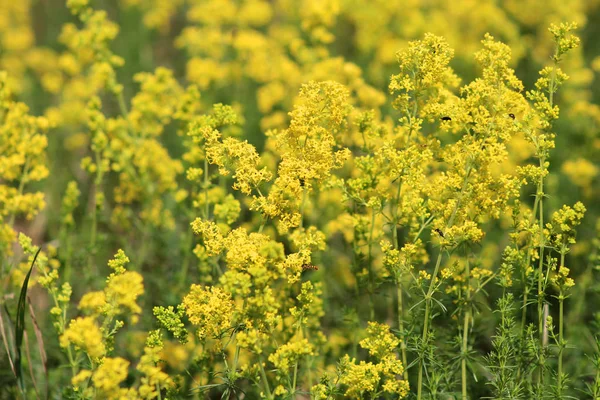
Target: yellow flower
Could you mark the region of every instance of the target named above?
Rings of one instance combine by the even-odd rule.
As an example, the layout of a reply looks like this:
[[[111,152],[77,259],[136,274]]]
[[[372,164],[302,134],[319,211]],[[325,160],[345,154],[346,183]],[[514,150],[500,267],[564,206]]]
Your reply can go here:
[[[103,335],[96,323],[95,318],[91,317],[80,317],[71,321],[68,327],[60,337],[60,343],[61,347],[67,347],[70,345],[74,345],[75,347],[84,351],[92,358],[100,358],[104,356],[105,352],[105,346],[103,342]]]
[[[84,369],[77,373],[71,380],[72,385],[75,386],[79,386],[90,378],[92,377],[92,371]]]
[[[266,197],[262,196],[255,198],[252,207],[270,218],[278,218],[279,228],[284,232],[299,225],[302,199],[305,190],[310,192],[313,184],[328,179],[333,169],[340,168],[350,155],[349,149],[339,147],[340,139],[346,125],[346,119],[351,107],[349,103],[347,90],[341,85],[332,81],[310,82],[302,86],[298,103],[290,114],[291,120],[289,128],[276,134],[276,140],[282,160],[278,167],[277,176]]]
[[[370,321],[367,330],[368,337],[360,342],[361,347],[367,349],[370,355],[375,358],[375,362],[368,362],[362,361],[358,363],[347,355],[340,360],[340,383],[347,386],[345,395],[351,398],[359,399],[364,397],[365,393],[369,393],[374,396],[380,395],[379,389],[392,394],[396,394],[401,398],[407,397],[409,390],[408,382],[397,378],[404,373],[404,367],[396,355],[400,340],[391,334],[389,326]]]
[[[400,340],[391,334],[389,325],[387,325],[369,321],[367,331],[368,337],[360,342],[361,347],[368,350],[370,355],[379,359],[382,359],[389,355],[394,353],[400,344]]]
[[[184,298],[182,304],[185,309],[190,322],[197,327],[197,335],[202,340],[210,338],[218,338],[225,334],[231,328],[234,305],[230,295],[224,292],[220,288],[214,287],[206,289],[199,285],[192,285],[189,293]]]
[[[0,238],[0,253],[10,255],[12,251],[11,243],[15,240],[11,225],[15,217],[22,216],[29,220],[33,219],[45,205],[44,192],[28,192],[24,190],[29,183],[42,180],[48,176],[49,171],[46,165],[46,148],[48,143],[46,132],[50,126],[47,118],[30,116],[28,108],[25,104],[13,101],[8,86],[8,74],[4,71],[0,71]],[[5,224],[5,217],[9,223]]]
[[[162,340],[158,331],[151,331],[148,336],[144,350],[144,354],[141,358],[137,368],[143,375],[141,379],[141,383],[138,390],[139,398],[148,400],[160,397],[160,393],[163,388],[166,389],[173,387],[174,383],[171,377],[161,369],[159,363],[163,345]]]
[[[113,358],[107,357],[102,360],[102,364],[97,368],[93,375],[92,379],[94,386],[102,396],[108,399],[119,399],[122,391],[120,384],[127,378],[129,362],[121,357]]]
[[[104,311],[111,314],[119,314],[125,311],[134,315],[141,313],[141,309],[137,303],[137,298],[144,293],[143,278],[138,272],[132,271],[127,271],[120,274],[113,274],[108,278],[106,287],[104,291],[107,310]]]
[[[269,356],[269,361],[273,363],[278,372],[285,376],[292,367],[300,361],[302,357],[315,354],[312,344],[305,338],[300,339],[296,337],[289,342],[278,347],[276,351]]]
[[[87,293],[83,295],[79,303],[78,308],[85,311],[89,312],[93,314],[99,314],[104,308],[106,304],[106,297],[104,291],[93,291]]]

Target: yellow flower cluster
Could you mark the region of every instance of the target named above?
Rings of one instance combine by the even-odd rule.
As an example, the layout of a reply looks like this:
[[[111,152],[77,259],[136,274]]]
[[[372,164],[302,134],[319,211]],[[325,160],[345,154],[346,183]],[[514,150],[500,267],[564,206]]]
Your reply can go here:
[[[127,378],[129,362],[121,357],[113,358],[107,357],[102,360],[102,364],[97,368],[92,377],[93,385],[97,390],[96,395],[109,399],[114,399],[127,398],[126,394],[128,390],[120,388],[120,384]]]
[[[404,367],[395,354],[400,341],[391,334],[389,326],[370,321],[367,331],[368,337],[360,342],[361,347],[365,348],[376,362],[364,362],[356,363],[356,359],[351,359],[346,355],[340,363],[344,372],[340,380],[341,383],[347,386],[345,396],[358,399],[368,396],[376,397],[388,392],[403,398],[408,395],[409,387],[408,382],[397,377],[404,373]]]
[[[144,293],[143,278],[138,272],[125,270],[125,265],[130,261],[122,250],[119,250],[113,259],[108,262],[109,266],[115,271],[107,278],[105,287],[103,291],[94,291],[86,293],[81,299],[79,303],[79,309],[90,313],[96,316],[102,315],[106,318],[111,319],[119,315],[129,315],[132,321],[136,322],[141,311],[141,309],[137,302],[138,297]]]
[[[575,243],[575,228],[580,225],[586,211],[586,207],[580,202],[578,202],[572,207],[565,205],[559,210],[553,213],[551,221],[546,224],[546,232],[551,244],[558,249],[564,249]]]
[[[279,150],[281,159],[275,180],[269,191],[268,197],[256,197],[252,207],[270,218],[278,218],[278,228],[283,232],[300,225],[302,214],[302,199],[306,192],[310,192],[315,184],[328,180],[332,170],[341,167],[350,154],[346,148],[338,149],[341,135],[346,124],[346,118],[350,110],[347,90],[340,84],[330,81],[324,82],[310,82],[302,87],[298,103],[290,114],[291,120],[289,128],[275,134],[275,145]]]
[[[437,102],[448,86],[453,86],[457,83],[457,79],[449,65],[454,53],[444,38],[427,33],[423,40],[410,42],[407,49],[402,51],[397,54],[400,73],[392,76],[389,86],[390,93],[396,96],[394,100],[394,107],[407,115],[399,121],[406,125],[410,132],[420,131],[422,121],[414,110],[422,109],[428,101]]]
[[[297,338],[293,338],[290,342],[284,344],[278,347],[276,351],[269,356],[269,361],[271,361],[277,370],[281,372],[285,376],[292,367],[299,362],[301,358],[309,355],[313,355],[313,347],[309,341],[305,338],[301,339]]]
[[[72,321],[60,338],[60,343],[62,347],[67,347],[70,345],[74,345],[75,347],[84,351],[92,358],[100,358],[104,356],[106,351],[103,339],[103,334],[98,326],[94,317],[80,317]]]
[[[234,305],[230,295],[215,287],[211,287],[206,289],[198,285],[192,285],[189,294],[184,297],[182,304],[191,323],[197,327],[197,334],[199,339],[203,340],[211,338],[220,338],[227,334],[228,330],[232,327],[232,321]]]
[[[575,285],[575,283],[573,279],[569,277],[570,269],[564,266],[560,266],[558,270],[557,274],[553,275],[551,278],[552,283],[559,287],[561,290],[565,291],[569,289]]]
[[[136,369],[143,374],[140,385],[137,391],[138,398],[150,400],[160,398],[162,389],[169,389],[174,387],[174,381],[167,373],[163,371],[160,365],[161,360],[160,356],[163,349],[163,343],[159,331],[151,331],[146,340],[146,344],[144,348],[144,353],[141,357]]]
[[[29,220],[33,219],[45,205],[44,193],[40,192],[25,192],[26,185],[42,180],[47,177],[49,173],[46,160],[46,150],[48,143],[46,133],[50,126],[49,121],[43,117],[36,117],[29,115],[29,108],[24,104],[13,100],[8,84],[8,74],[4,71],[0,71],[0,255],[9,255],[12,251],[11,246],[15,238],[13,224],[16,216],[23,216]]]
[[[570,14],[582,24],[594,6],[575,0],[568,7],[540,0],[493,2],[400,2],[355,0],[121,0],[111,12],[91,8],[89,0],[67,0],[73,21],[64,25],[58,41],[47,48],[36,47],[29,2],[0,2],[0,236],[0,300],[6,310],[19,300],[18,292],[39,248],[32,243],[43,240],[30,285],[39,283],[48,290],[51,315],[71,377],[49,378],[68,386],[58,397],[122,399],[154,399],[188,394],[190,389],[224,397],[294,398],[309,390],[313,398],[407,398],[413,389],[417,399],[455,395],[460,379],[463,400],[473,396],[470,369],[483,371],[492,384],[503,383],[508,369],[525,382],[506,397],[548,398],[548,358],[557,357],[556,398],[566,398],[566,373],[562,369],[564,302],[582,269],[575,262],[575,230],[581,226],[586,208],[580,203],[551,212],[565,180],[548,164],[556,133],[571,129],[598,147],[594,134],[600,111],[590,102],[592,75],[574,32],[576,24],[547,25]],[[521,334],[517,341],[513,312],[502,302],[498,338],[491,340],[507,369],[471,355],[484,349],[474,327],[480,321],[479,302],[492,302],[498,291],[483,289],[497,278],[505,297],[521,302]],[[562,172],[591,199],[598,172],[594,157],[575,152],[563,158]],[[543,68],[533,90],[526,92],[514,69],[545,62],[552,42],[557,45],[549,66]],[[140,47],[127,62],[118,54],[132,54],[117,36],[120,28],[108,15],[137,20],[140,31],[125,41]],[[149,323],[143,314],[148,305],[173,304],[154,307],[154,316],[163,333],[145,325],[128,332],[123,321]],[[102,286],[98,261],[121,246],[134,261],[135,269],[127,268],[130,258],[120,249],[108,263],[111,272]],[[546,342],[552,319],[543,314],[559,314],[560,330],[556,353]],[[45,207],[45,191],[50,205],[63,204],[56,219],[51,212],[28,227],[23,226]],[[35,118],[24,103],[13,101],[11,91],[30,99],[35,88],[48,94],[31,105]],[[29,185],[49,177],[48,164],[68,166],[44,189]],[[554,126],[559,114],[556,90],[563,85],[560,108],[569,110],[566,124]],[[548,300],[548,282],[558,288],[559,311]],[[24,255],[11,253],[17,229],[32,233],[18,236]],[[158,297],[143,303],[144,280]],[[72,293],[78,299],[79,316],[70,310]],[[46,160],[47,147],[57,150],[53,164]],[[534,192],[532,208],[518,200]],[[538,329],[529,323],[536,301]],[[504,252],[500,247],[512,218],[512,225]],[[181,49],[181,61],[162,56]],[[22,398],[34,392],[19,382]],[[584,276],[594,274],[595,253]],[[503,397],[506,391],[490,386],[494,396]],[[36,357],[21,364],[35,370]],[[451,65],[470,81],[462,84]],[[572,80],[558,67],[566,62]],[[463,319],[459,325],[438,323],[443,321]],[[583,241],[580,251],[596,244]],[[573,315],[585,315],[580,304]]]

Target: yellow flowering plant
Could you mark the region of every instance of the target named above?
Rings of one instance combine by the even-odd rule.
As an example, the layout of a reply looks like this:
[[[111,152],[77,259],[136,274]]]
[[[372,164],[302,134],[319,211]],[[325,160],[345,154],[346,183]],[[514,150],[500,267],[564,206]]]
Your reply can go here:
[[[597,2],[570,1],[550,4],[538,0],[468,3],[343,0],[128,0],[105,3],[88,0],[71,0],[50,10],[41,2],[0,2],[0,312],[1,398],[144,399],[222,398],[313,399],[598,398],[600,391],[600,314],[590,305],[597,301],[600,245],[598,194],[598,55],[592,39],[599,20]]]

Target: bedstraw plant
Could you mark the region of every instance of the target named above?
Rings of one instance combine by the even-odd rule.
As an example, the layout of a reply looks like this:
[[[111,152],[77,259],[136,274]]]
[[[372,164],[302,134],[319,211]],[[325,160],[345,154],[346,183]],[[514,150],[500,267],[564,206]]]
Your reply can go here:
[[[590,96],[582,104],[576,97],[585,92],[584,59],[576,23],[557,23],[514,15],[490,33],[476,24],[477,39],[443,23],[447,35],[415,20],[412,32],[394,25],[395,5],[367,1],[145,0],[109,2],[106,10],[87,0],[67,0],[62,29],[52,46],[35,45],[28,10],[9,3],[0,21],[0,330],[2,342],[0,398],[131,399],[219,398],[224,399],[537,399],[600,398],[600,316],[592,306],[597,301],[600,236],[588,223],[597,215],[594,156],[575,146],[568,156],[571,130],[598,148],[591,134],[600,114]],[[434,21],[456,10],[433,4],[420,9],[406,4],[406,13]],[[119,20],[128,16],[137,20],[140,33],[127,39],[140,50],[128,55],[118,30],[132,27]],[[491,19],[515,12],[515,4],[478,6]],[[36,89],[47,98],[25,105]],[[542,68],[536,77],[526,73],[533,64]],[[518,26],[531,33],[520,41]],[[486,20],[463,12],[468,21]]]

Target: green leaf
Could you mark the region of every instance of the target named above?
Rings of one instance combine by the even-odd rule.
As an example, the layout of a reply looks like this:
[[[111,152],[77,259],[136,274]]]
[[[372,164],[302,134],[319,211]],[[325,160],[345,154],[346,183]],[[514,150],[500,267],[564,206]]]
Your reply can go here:
[[[21,289],[17,310],[15,329],[16,350],[15,367],[16,377],[20,387],[24,392],[24,384],[22,371],[21,354],[21,348],[23,340],[23,336],[25,327],[25,321],[24,321],[26,306],[26,298],[30,276],[38,256],[42,248],[39,248],[34,257],[30,268],[26,276]]]

